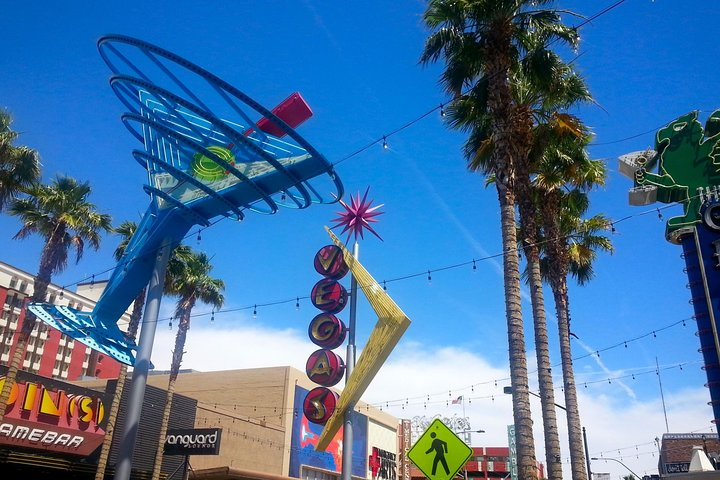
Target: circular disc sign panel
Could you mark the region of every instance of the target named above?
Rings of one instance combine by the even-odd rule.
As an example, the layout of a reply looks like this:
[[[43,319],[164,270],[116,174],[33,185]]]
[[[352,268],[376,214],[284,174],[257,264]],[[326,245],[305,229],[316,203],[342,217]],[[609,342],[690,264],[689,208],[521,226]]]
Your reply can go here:
[[[304,401],[303,408],[304,414],[308,420],[314,423],[324,425],[329,419],[335,410],[338,398],[338,395],[325,387],[316,387],[308,393]]]
[[[314,265],[316,271],[325,277],[335,279],[339,279],[343,277],[348,273],[349,269],[344,260],[344,256],[342,251],[337,245],[328,245],[323,247],[315,254]]]
[[[329,387],[338,383],[342,378],[345,370],[345,366],[342,358],[330,350],[320,349],[311,354],[306,363],[306,372],[309,379],[317,384]]]
[[[312,342],[320,347],[328,349],[333,349],[338,347],[344,342],[346,334],[346,328],[343,322],[334,315],[326,313],[321,313],[312,319],[308,328],[308,334]]]
[[[325,278],[316,283],[311,292],[311,300],[314,306],[324,312],[333,314],[342,311],[347,303],[348,295],[346,289],[339,283],[333,279]]]

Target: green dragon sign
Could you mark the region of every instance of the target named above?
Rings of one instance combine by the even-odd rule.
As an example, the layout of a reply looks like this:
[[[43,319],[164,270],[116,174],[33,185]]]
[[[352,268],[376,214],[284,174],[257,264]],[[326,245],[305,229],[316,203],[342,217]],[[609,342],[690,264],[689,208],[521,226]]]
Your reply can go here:
[[[620,172],[633,179],[634,186],[629,193],[630,205],[647,205],[655,202],[670,203],[681,203],[684,208],[684,215],[670,218],[666,225],[666,240],[678,244],[681,236],[692,231],[693,227],[702,220],[700,212],[701,207],[707,198],[714,198],[720,200],[720,110],[716,110],[708,119],[704,128],[698,120],[698,111],[692,112],[679,117],[656,133],[656,151],[650,150],[631,153],[620,157]],[[657,165],[657,174],[652,171]]]

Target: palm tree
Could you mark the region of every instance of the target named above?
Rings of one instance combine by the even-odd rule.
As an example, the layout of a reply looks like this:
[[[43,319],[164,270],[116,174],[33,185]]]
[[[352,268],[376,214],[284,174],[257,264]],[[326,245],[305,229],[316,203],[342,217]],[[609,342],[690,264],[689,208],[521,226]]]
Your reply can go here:
[[[22,240],[33,234],[39,234],[46,241],[41,253],[39,269],[34,278],[32,301],[43,303],[53,274],[63,271],[67,267],[69,250],[75,250],[77,263],[82,257],[86,242],[95,250],[99,248],[102,234],[112,229],[110,215],[98,213],[94,205],[88,201],[91,190],[89,183],[81,183],[70,177],[57,177],[50,185],[34,184],[26,189],[27,198],[15,199],[10,207],[10,214],[20,217],[23,226],[13,238]],[[26,312],[15,349],[0,397],[0,422],[4,415],[11,388],[15,384],[17,372],[21,364],[29,338],[36,324],[36,318],[31,312]]]
[[[36,151],[25,146],[13,146],[13,142],[17,139],[18,133],[10,129],[12,121],[10,114],[6,111],[0,109],[0,212],[4,209],[6,203],[16,197],[26,187],[39,180],[40,172],[39,156]]]
[[[167,398],[163,414],[152,479],[158,480],[160,476],[160,469],[162,462],[164,443],[167,431],[175,386],[183,356],[187,333],[190,327],[191,313],[198,301],[210,305],[215,309],[221,308],[224,302],[223,290],[225,286],[223,281],[210,276],[212,266],[207,255],[203,253],[194,253],[185,258],[180,270],[174,272],[170,279],[170,284],[166,286],[169,293],[179,296],[175,311],[175,318],[179,320],[168,385]]]
[[[529,176],[528,158],[533,142],[533,115],[529,105],[517,102],[522,96],[516,82],[519,77],[542,99],[547,92],[549,72],[539,70],[545,66],[540,60],[549,54],[548,44],[557,41],[575,46],[578,39],[577,31],[562,24],[556,10],[541,8],[553,2],[545,0],[431,0],[424,16],[426,24],[434,31],[427,40],[421,59],[421,63],[432,63],[443,57],[447,66],[440,79],[446,90],[454,99],[449,111],[451,125],[470,132],[464,151],[472,167],[476,160],[481,160],[478,170],[494,177],[500,205],[506,311],[514,418],[516,432],[519,474],[523,480],[537,477],[537,472],[529,402],[527,364],[521,307],[519,261],[516,253],[515,206],[520,178]]]
[[[106,432],[98,461],[95,479],[100,480],[104,479],[115,429],[115,425],[127,376],[127,365],[123,364],[118,375],[117,382],[105,430]],[[137,229],[137,223],[130,221],[124,221],[112,231],[122,237],[114,253],[114,257],[118,262],[122,261],[126,249]],[[133,340],[136,336],[142,315],[147,289],[143,288],[134,300],[127,331],[127,335]],[[180,245],[174,249],[170,257],[166,273],[165,285],[170,285],[169,278],[178,272],[191,252],[189,247]]]
[[[531,110],[534,118],[533,143],[527,161],[518,170],[517,193],[518,207],[522,236],[519,242],[526,258],[533,318],[535,346],[544,435],[547,472],[549,480],[560,480],[562,476],[561,452],[557,424],[551,362],[540,264],[539,227],[537,220],[537,193],[532,184],[531,179],[543,163],[553,160],[553,156],[547,157],[546,153],[561,139],[572,142],[582,135],[582,127],[578,120],[562,111],[582,101],[590,101],[591,97],[583,80],[553,52],[542,52],[537,59],[533,50],[522,63],[521,74],[515,84],[514,90],[518,103]],[[538,83],[543,86],[541,95],[528,79],[536,72],[550,73]]]
[[[579,141],[566,142],[559,148],[552,148],[546,153],[550,161],[542,163],[544,168],[535,180],[535,187],[539,190],[542,201],[537,204],[541,213],[546,240],[544,245],[545,257],[542,261],[542,270],[552,289],[555,302],[560,343],[560,347],[572,474],[573,480],[583,480],[587,477],[584,454],[582,432],[572,362],[569,323],[569,302],[567,288],[567,274],[574,271],[584,283],[592,273],[592,265],[597,249],[611,250],[612,246],[607,238],[597,234],[603,230],[609,230],[610,223],[604,216],[596,216],[588,220],[581,220],[589,205],[586,191],[596,185],[603,185],[607,174],[602,161],[588,159],[585,149],[589,136],[585,135]],[[564,190],[568,184],[574,188],[569,193]]]

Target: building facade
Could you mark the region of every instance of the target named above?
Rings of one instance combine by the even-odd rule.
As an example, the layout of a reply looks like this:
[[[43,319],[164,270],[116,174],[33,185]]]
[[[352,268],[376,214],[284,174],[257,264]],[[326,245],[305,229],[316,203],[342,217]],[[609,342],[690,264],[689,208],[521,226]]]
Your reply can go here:
[[[658,467],[661,477],[665,477],[671,475],[688,473],[692,457],[694,447],[701,447],[713,463],[720,464],[720,440],[717,433],[666,433],[662,435]]]
[[[89,480],[94,478],[101,446],[106,436],[108,416],[113,401],[117,380],[111,380],[99,390],[19,371],[4,418],[0,425],[0,468],[3,478],[22,478],[64,480]],[[156,406],[165,403],[166,390],[149,386],[145,392],[143,413],[141,417],[132,468],[132,479],[145,479],[151,476],[162,415],[157,413]],[[169,428],[193,428],[197,401],[178,394],[173,397]],[[124,389],[116,425],[116,432],[124,432],[130,389]],[[165,456],[161,471],[166,478],[183,466],[183,457]],[[112,478],[118,457],[121,435],[117,434],[113,440],[106,478]],[[3,383],[2,377],[7,367],[0,367],[0,387]]]
[[[68,380],[76,380],[86,376],[101,378],[116,378],[120,370],[120,364],[110,357],[94,352],[83,344],[38,321],[31,334],[21,368],[25,371],[49,378]],[[33,292],[33,275],[0,261],[0,304],[2,308],[0,315],[0,365],[8,365],[14,353],[23,319],[26,312],[25,307]],[[92,310],[104,287],[106,282],[79,283],[75,292],[69,291],[57,285],[49,284],[47,302],[67,306],[86,311]],[[129,315],[125,314],[118,324],[125,325],[129,322]]]
[[[314,450],[323,427],[309,422],[303,413],[303,403],[306,393],[316,386],[305,373],[291,367],[263,368],[210,372],[181,371],[176,381],[175,392],[196,402],[193,425],[197,429],[221,429],[220,454],[191,456],[190,464],[194,472],[250,472],[275,477],[290,477],[308,480],[338,480],[342,469],[342,429],[335,437],[325,453]],[[361,402],[355,408],[353,421],[353,459],[352,476],[357,479],[397,480],[398,431],[399,419]],[[168,374],[162,373],[149,375],[148,386],[167,390]],[[143,410],[143,415],[158,416],[162,413],[164,399],[159,399]],[[106,382],[99,380],[88,380],[77,383],[83,387],[103,391]],[[147,449],[154,450],[153,441],[157,442],[158,429],[153,440],[151,434]]]
[[[506,446],[500,447],[472,447],[472,455],[460,472],[464,478],[483,479],[504,479],[510,477],[510,449]],[[419,480],[425,478],[422,472],[413,465],[411,468],[411,475],[414,480]],[[538,462],[538,478],[544,478],[544,464]]]

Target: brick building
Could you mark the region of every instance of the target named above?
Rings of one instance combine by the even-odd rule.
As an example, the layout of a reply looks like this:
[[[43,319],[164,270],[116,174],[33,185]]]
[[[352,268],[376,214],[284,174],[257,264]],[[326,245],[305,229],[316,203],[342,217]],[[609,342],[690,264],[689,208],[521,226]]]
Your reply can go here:
[[[471,447],[473,451],[472,455],[464,467],[459,473],[466,478],[478,479],[508,478],[510,474],[510,468],[509,447],[506,446],[502,447]],[[412,478],[418,480],[426,478],[422,472],[413,465],[411,469]],[[544,465],[538,462],[538,474],[539,478],[545,478]]]
[[[68,380],[76,380],[85,376],[104,378],[116,378],[120,369],[120,364],[110,357],[92,352],[89,348],[43,323],[38,321],[31,335],[21,368],[25,371],[49,378]],[[0,304],[2,308],[0,315],[0,365],[8,365],[13,354],[25,313],[25,307],[33,292],[33,275],[18,269],[4,262],[0,262]],[[106,282],[91,282],[77,285],[76,292],[65,290],[59,286],[52,284],[48,287],[48,302],[68,306],[87,311],[92,310],[104,287]],[[119,323],[127,325],[130,317],[126,313]]]
[[[709,458],[717,464],[720,463],[720,440],[717,433],[667,433],[662,436],[658,469],[662,477],[668,475],[688,472],[692,456],[693,447],[698,446],[702,447]]]

